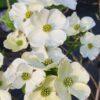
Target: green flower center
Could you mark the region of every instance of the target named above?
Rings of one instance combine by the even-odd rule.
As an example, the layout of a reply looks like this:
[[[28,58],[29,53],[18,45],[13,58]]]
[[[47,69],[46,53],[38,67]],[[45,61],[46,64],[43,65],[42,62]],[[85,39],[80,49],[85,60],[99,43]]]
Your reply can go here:
[[[50,58],[47,59],[43,62],[45,66],[46,64],[46,66],[53,63],[52,59],[48,59]]]
[[[92,49],[93,48],[93,44],[91,43],[89,43],[88,46],[89,49]]]
[[[41,91],[41,95],[44,97],[49,96],[51,93],[51,88],[49,87],[43,87]]]
[[[30,18],[32,16],[32,12],[31,11],[27,11],[25,16],[27,17],[25,18]]]
[[[71,87],[73,85],[73,81],[71,77],[66,77],[68,78],[65,78],[63,82],[66,88],[67,87]]]
[[[22,46],[23,45],[23,41],[21,40],[19,40],[15,43],[19,46]]]
[[[80,29],[80,25],[78,24],[77,23],[74,27],[74,28],[76,31]]]
[[[30,79],[31,77],[30,73],[24,72],[22,75],[22,79],[25,80],[25,81]]]
[[[49,24],[45,24],[43,27],[43,31],[46,32],[50,32],[52,30],[52,26]]]
[[[3,81],[0,80],[0,86],[4,85],[3,84]]]

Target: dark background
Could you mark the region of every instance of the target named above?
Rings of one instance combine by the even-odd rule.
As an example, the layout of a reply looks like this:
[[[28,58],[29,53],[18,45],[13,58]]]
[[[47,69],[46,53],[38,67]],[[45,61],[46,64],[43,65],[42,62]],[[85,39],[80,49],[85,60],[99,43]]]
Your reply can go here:
[[[96,25],[93,29],[92,32],[93,30],[94,34],[100,34],[100,13],[99,2],[100,4],[99,0],[78,0],[77,12],[80,17],[80,18],[86,16],[91,16],[96,21]],[[8,65],[16,58],[21,56],[21,54],[26,50],[23,50],[17,53],[13,53],[9,50],[5,49],[3,46],[3,42],[6,38],[6,37],[9,32],[9,31],[6,30],[8,29],[5,29],[4,25],[0,24],[0,50],[4,53],[5,57],[5,59],[3,68],[4,72],[6,70]],[[96,81],[98,84],[99,80],[100,76],[99,77],[100,71],[100,56],[98,57],[97,58],[97,59],[92,62],[88,60],[90,59],[85,59],[83,60],[83,64],[84,66],[87,70],[93,77]],[[22,97],[23,99],[23,95],[21,91],[19,90],[15,90],[13,91],[9,91],[12,93],[13,99],[14,100],[23,100]],[[96,89],[92,80],[90,80],[89,85],[91,87],[92,93],[89,99],[90,100],[95,100],[96,90]],[[7,3],[3,2],[7,0],[0,0],[0,16],[2,13],[6,8],[6,4]],[[11,2],[14,2],[14,0],[11,0]],[[73,11],[69,11],[68,13],[72,12]],[[75,100],[75,98],[73,99]]]

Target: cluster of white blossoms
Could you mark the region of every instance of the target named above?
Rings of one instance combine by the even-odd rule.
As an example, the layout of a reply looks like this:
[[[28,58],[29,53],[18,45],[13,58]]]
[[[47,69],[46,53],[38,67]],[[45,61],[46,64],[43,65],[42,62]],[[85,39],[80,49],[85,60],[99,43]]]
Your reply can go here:
[[[96,23],[95,22],[92,18],[87,16],[80,19],[75,12],[70,16],[66,17],[60,10],[56,9],[50,9],[46,8],[49,6],[56,5],[64,5],[64,6],[69,8],[70,9],[75,10],[77,4],[76,0],[18,0],[18,2],[14,3],[11,8],[9,12],[9,16],[14,25],[15,29],[15,31],[11,32],[3,43],[5,48],[9,49],[13,52],[17,52],[27,48],[29,45],[32,50],[33,51],[28,51],[23,53],[21,57],[22,58],[16,58],[9,66],[5,72],[1,71],[0,72],[0,100],[11,100],[11,96],[8,91],[10,90],[17,89],[22,89],[25,95],[24,96],[24,100],[70,100],[72,99],[71,94],[80,100],[86,100],[89,96],[91,92],[90,87],[89,89],[88,83],[90,78],[88,73],[80,63],[71,61],[66,55],[65,56],[59,46],[63,45],[67,38],[68,37],[72,37],[77,35],[81,33],[84,33],[84,35],[80,36],[80,40],[81,44],[80,51],[81,55],[85,58],[87,58],[87,57],[91,60],[93,60],[99,55],[100,51],[100,35],[93,35],[95,34],[89,32],[90,29],[94,27]],[[2,67],[4,58],[2,54],[0,52],[0,67]],[[47,73],[51,71],[51,73]]]

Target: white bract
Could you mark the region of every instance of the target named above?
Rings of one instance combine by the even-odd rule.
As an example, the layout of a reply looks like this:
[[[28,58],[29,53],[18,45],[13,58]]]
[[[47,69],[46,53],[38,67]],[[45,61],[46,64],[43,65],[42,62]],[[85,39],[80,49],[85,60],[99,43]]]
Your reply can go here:
[[[55,1],[55,5],[64,5],[64,6],[69,8],[73,10],[75,10],[77,5],[77,1],[75,0],[53,0]]]
[[[46,50],[43,46],[42,48],[39,48],[30,52],[26,52],[24,54],[23,52],[22,59],[26,60],[29,64],[40,67],[40,68],[44,68],[42,67],[46,68],[43,66],[46,66],[51,65],[55,63],[55,64],[59,64],[60,60],[63,58],[65,58],[70,61],[62,52],[60,48],[50,48]]]
[[[44,9],[40,12],[34,12],[31,18],[32,25],[34,26],[33,32],[32,32],[28,35],[28,39],[31,46],[34,47],[39,47],[43,46],[50,47],[56,47],[62,45],[66,39],[66,34],[63,30],[63,26],[64,27],[66,23],[66,28],[68,27],[68,23],[67,25],[66,22],[66,18],[59,10],[55,9],[50,10],[50,11],[46,9]]]
[[[71,95],[75,96],[76,97],[80,100],[84,100],[87,99],[90,94],[90,89],[87,84],[89,80],[89,75],[85,69],[77,62],[70,63],[67,61],[65,60],[67,59],[63,59],[59,65],[58,70],[58,78],[56,80],[55,85],[57,93],[61,99],[62,100],[66,100],[66,98],[69,100],[71,100]]]
[[[11,97],[10,93],[8,91],[4,90],[0,90],[0,100],[12,100]]]
[[[8,80],[11,84],[12,87],[10,88],[15,89],[19,89],[23,87],[25,84],[25,93],[29,93],[36,89],[42,82],[45,78],[45,73],[42,69],[36,68],[33,66],[28,65],[28,63],[23,60],[19,58],[15,60],[7,70],[5,73],[5,75]]]
[[[44,6],[45,7],[50,6],[54,4],[55,4],[55,0],[17,0],[20,2],[30,5],[31,4],[38,3]]]
[[[21,51],[19,50],[26,49],[28,45],[28,43],[24,34],[25,33],[20,32],[16,30],[15,32],[10,33],[7,37],[7,38],[4,42],[4,47],[13,51],[14,52]]]
[[[26,4],[39,3],[40,3],[44,0],[18,0],[16,1],[21,2]],[[51,0],[48,0],[49,1]],[[47,1],[47,0],[46,0],[46,1]]]
[[[41,87],[40,87],[33,92],[29,95],[26,94],[24,98],[24,100],[55,100],[53,99],[58,100],[60,100],[56,93],[55,86],[54,88],[54,84],[56,77],[54,76],[50,76],[46,78],[43,84],[41,84]]]
[[[66,19],[69,21],[69,27],[67,28],[65,28],[65,32],[66,32],[68,36],[72,36],[77,34],[81,32],[85,32],[89,30],[95,26],[96,24],[94,20],[90,17],[87,16],[82,18],[81,20],[77,15],[75,11],[71,16]]]
[[[80,52],[84,58],[88,58],[87,57],[91,60],[93,60],[99,55],[100,51],[100,35],[94,35],[93,33],[87,32],[83,37],[82,36],[80,40],[82,45],[80,48]]]
[[[0,53],[0,68],[1,68],[3,64],[4,56],[3,57],[2,53]]]
[[[0,71],[0,91],[1,89],[5,90],[9,88],[9,85],[5,76],[4,77],[4,72]],[[0,100],[1,100],[1,99],[0,98]]]
[[[55,5],[64,5],[64,6],[69,8],[73,10],[75,10],[77,5],[77,1],[75,0],[19,0],[17,1],[22,2],[28,4],[35,3],[39,3],[43,5],[44,5],[44,7]]]

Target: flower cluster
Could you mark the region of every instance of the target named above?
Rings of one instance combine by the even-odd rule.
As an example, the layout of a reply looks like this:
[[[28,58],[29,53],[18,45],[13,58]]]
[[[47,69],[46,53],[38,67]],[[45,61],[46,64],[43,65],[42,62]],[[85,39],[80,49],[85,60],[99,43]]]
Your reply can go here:
[[[100,35],[95,35],[89,31],[97,24],[95,22],[92,18],[87,16],[80,19],[76,13],[75,11],[71,16],[66,17],[60,10],[55,8],[49,9],[48,8],[49,6],[56,5],[56,6],[60,5],[64,5],[65,9],[67,6],[70,9],[75,10],[77,4],[76,0],[18,0],[18,2],[13,4],[11,10],[10,8],[9,15],[10,19],[13,23],[16,30],[10,33],[9,33],[6,39],[3,43],[5,48],[9,49],[13,52],[17,52],[27,48],[29,45],[32,50],[33,51],[28,51],[23,53],[21,57],[22,58],[16,58],[9,66],[5,72],[1,71],[0,72],[0,100],[11,100],[11,96],[8,91],[10,90],[17,89],[22,89],[23,93],[25,94],[24,96],[24,100],[71,100],[72,98],[71,94],[80,100],[86,100],[89,96],[91,92],[90,87],[89,89],[88,83],[90,78],[88,73],[80,63],[71,60],[65,55],[63,53],[60,47],[62,45],[69,39],[74,37],[75,41],[78,39],[81,45],[80,46],[80,53],[84,58],[88,58],[87,57],[91,60],[93,60],[99,55],[100,51]],[[0,68],[2,67],[4,58],[2,54],[0,52]]]

